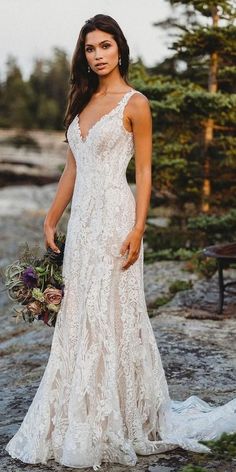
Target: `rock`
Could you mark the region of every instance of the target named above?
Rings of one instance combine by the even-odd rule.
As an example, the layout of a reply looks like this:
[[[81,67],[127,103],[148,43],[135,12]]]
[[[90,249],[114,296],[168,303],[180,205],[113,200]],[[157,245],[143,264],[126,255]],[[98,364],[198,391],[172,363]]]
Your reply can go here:
[[[53,183],[44,186],[43,189],[39,186],[35,185],[21,186],[10,186],[0,189],[0,216],[12,216],[12,217],[24,214],[29,213],[39,212],[40,211],[46,215],[47,211],[54,196],[56,190],[57,184]]]
[[[175,297],[170,301],[166,307],[183,310],[183,308],[188,308],[188,317],[210,317],[213,319],[221,319],[229,316],[233,316],[235,312],[236,298],[236,292],[229,292],[225,291],[225,296],[223,314],[219,315],[217,312],[218,306],[219,295],[218,274],[216,272],[211,279],[205,279],[195,280],[192,289],[187,290],[177,293]],[[224,272],[224,281],[236,282],[236,269],[226,269]]]
[[[45,185],[45,184],[58,181],[66,161],[66,155],[67,145],[63,142],[64,136],[64,132],[43,132],[35,130],[20,132],[16,130],[0,130],[0,148],[1,152],[0,163],[0,187],[12,185],[22,185],[34,183],[38,185]],[[3,143],[8,139],[19,135],[25,137],[29,137],[35,142],[35,146],[22,146],[18,147],[8,144]]]
[[[169,226],[171,220],[169,219],[171,218],[163,217],[158,217],[154,218],[149,218],[147,219],[147,223],[149,223],[157,227],[165,228]]]
[[[177,280],[182,280],[187,281],[191,280],[193,282],[198,280],[198,276],[194,273],[190,273],[184,270],[185,268],[185,262],[181,261],[158,261],[144,266],[144,283],[146,299],[148,305],[154,303],[156,299],[165,295],[169,294],[169,287],[171,283]]]

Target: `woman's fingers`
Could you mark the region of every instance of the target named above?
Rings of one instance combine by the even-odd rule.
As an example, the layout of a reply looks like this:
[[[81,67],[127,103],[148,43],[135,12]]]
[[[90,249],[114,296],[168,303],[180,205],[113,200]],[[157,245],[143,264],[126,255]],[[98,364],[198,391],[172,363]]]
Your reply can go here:
[[[140,236],[137,237],[137,232],[133,230],[129,233],[127,237],[123,243],[120,250],[120,254],[123,256],[128,250],[128,254],[126,259],[121,266],[121,269],[127,269],[138,259],[139,255],[140,247],[141,243]]]
[[[131,257],[129,258],[123,263],[121,268],[123,269],[121,270],[125,270],[129,268],[137,259],[137,257],[133,258],[135,257]]]
[[[122,244],[122,245],[120,249],[120,254],[123,255],[125,254],[129,247],[129,243],[130,244],[128,240],[125,240]]]
[[[60,250],[59,249],[56,245],[54,241],[54,239],[49,239],[48,242],[49,247],[55,252],[58,253],[60,253]]]
[[[45,235],[44,239],[46,250],[49,246],[54,252],[60,253],[60,251],[56,244],[55,243],[54,239],[55,229],[50,228],[46,228],[48,229],[45,229]]]
[[[138,259],[139,251],[130,249],[129,254],[128,252],[128,257],[126,261],[124,261],[121,267],[123,269],[127,269]]]

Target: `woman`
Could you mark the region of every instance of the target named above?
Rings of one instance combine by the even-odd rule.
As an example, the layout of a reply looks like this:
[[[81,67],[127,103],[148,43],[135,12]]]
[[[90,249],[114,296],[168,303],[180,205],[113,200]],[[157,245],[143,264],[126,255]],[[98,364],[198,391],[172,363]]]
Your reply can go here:
[[[170,399],[165,375],[146,307],[143,284],[143,238],[151,188],[152,127],[150,107],[147,98],[128,84],[129,49],[122,31],[114,19],[106,15],[97,15],[85,23],[80,33],[72,64],[71,87],[65,120],[68,143],[67,163],[59,183],[57,193],[44,222],[45,245],[57,251],[54,239],[57,224],[66,206],[72,198],[70,218],[68,224],[63,267],[65,291],[55,328],[49,360],[39,387],[21,426],[6,447],[11,456],[27,463],[45,463],[52,458],[61,464],[78,468],[91,466],[96,470],[103,462],[118,463],[133,466],[137,463],[137,454],[148,455],[173,449],[179,446],[188,450],[203,452],[211,451],[198,440],[217,438],[223,431],[236,432],[236,398],[224,406],[212,407],[194,395],[183,401],[175,401]],[[137,189],[135,199],[126,181],[126,168],[134,153]]]

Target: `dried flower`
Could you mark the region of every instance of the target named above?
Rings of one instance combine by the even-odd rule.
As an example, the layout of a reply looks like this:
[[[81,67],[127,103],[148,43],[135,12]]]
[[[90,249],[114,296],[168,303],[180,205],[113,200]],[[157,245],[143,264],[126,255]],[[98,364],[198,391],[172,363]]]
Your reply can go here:
[[[52,303],[56,305],[60,304],[62,297],[62,291],[59,289],[52,287],[48,287],[43,291],[45,301],[49,304]]]
[[[56,305],[52,303],[51,303],[47,305],[48,310],[52,311],[57,313],[59,311],[60,307],[59,305]]]
[[[39,314],[41,311],[42,306],[40,302],[36,300],[35,301],[28,303],[27,306],[28,310],[35,315]]]
[[[38,288],[34,288],[32,291],[32,297],[41,302],[44,302],[45,301],[43,292]]]
[[[62,299],[64,295],[64,280],[62,274],[62,267],[65,243],[66,236],[62,233],[56,234],[55,241],[61,251],[59,255],[48,249],[46,253],[41,257],[38,256],[38,249],[34,247],[31,249],[26,241],[24,251],[19,255],[17,260],[14,261],[5,268],[5,285],[10,299],[15,302],[16,301],[22,306],[20,311],[13,308],[17,315],[13,315],[18,319],[20,314],[25,321],[31,323],[37,320],[42,320],[47,326],[55,326]]]
[[[27,268],[26,268],[21,275],[21,278],[26,286],[31,287],[31,288],[36,286],[37,284],[38,277],[36,272],[34,268],[31,266]]]

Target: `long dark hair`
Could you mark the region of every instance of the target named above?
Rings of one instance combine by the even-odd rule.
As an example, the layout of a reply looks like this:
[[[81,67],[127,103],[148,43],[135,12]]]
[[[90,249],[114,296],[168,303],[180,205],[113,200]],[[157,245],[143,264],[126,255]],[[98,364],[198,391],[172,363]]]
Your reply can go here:
[[[98,85],[98,77],[96,73],[91,70],[88,74],[88,66],[85,54],[85,40],[87,33],[91,32],[97,29],[111,34],[116,42],[118,47],[119,54],[121,58],[121,65],[119,65],[120,74],[128,85],[129,52],[129,47],[125,37],[118,23],[109,15],[98,14],[87,20],[81,30],[77,41],[76,46],[72,59],[70,75],[70,87],[68,95],[68,103],[63,123],[66,129],[65,134],[66,138],[65,142],[67,142],[67,130],[70,123],[72,122],[76,115],[80,113],[87,104],[96,89]]]

